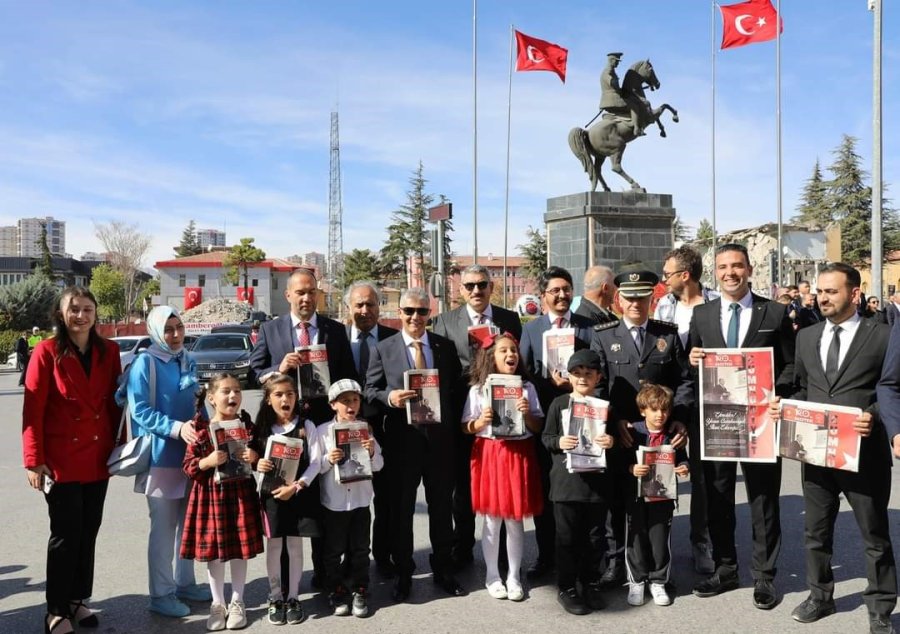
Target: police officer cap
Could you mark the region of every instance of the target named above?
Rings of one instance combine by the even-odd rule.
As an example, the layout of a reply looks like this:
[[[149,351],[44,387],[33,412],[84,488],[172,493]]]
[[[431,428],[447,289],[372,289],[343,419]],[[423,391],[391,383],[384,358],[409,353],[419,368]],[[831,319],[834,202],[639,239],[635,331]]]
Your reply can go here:
[[[640,298],[652,295],[655,286],[659,281],[658,275],[648,270],[633,270],[620,273],[615,277],[614,282],[618,288],[620,295],[627,298]]]
[[[600,371],[601,367],[600,365],[601,361],[599,355],[591,349],[580,349],[573,354],[569,359],[566,369],[570,372],[579,367],[583,367]]]
[[[608,57],[615,57],[615,58],[620,60],[622,58],[623,54],[622,52],[612,52],[607,54]]]

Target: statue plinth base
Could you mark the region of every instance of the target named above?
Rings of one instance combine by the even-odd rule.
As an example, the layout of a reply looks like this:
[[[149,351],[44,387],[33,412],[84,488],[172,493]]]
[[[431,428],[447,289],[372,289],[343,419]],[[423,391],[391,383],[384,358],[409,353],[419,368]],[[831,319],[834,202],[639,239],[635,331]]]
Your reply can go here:
[[[572,274],[576,295],[582,292],[584,271],[592,265],[605,265],[617,273],[624,264],[639,262],[657,274],[661,272],[665,254],[673,248],[675,212],[670,194],[628,192],[585,192],[547,199],[546,223],[549,264],[566,268]]]

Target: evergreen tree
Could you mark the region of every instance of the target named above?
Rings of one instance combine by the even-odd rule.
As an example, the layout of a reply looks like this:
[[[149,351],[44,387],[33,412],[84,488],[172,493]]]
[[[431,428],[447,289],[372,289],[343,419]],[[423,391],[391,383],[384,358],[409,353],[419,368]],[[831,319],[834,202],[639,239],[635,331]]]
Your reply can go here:
[[[18,330],[31,329],[34,325],[44,329],[49,326],[51,312],[58,301],[59,289],[50,279],[38,272],[17,283],[0,287],[0,327]]]
[[[816,160],[811,177],[806,181],[799,206],[797,208],[797,214],[792,218],[792,222],[809,226],[816,226],[822,228],[834,220],[833,213],[828,200],[828,183],[823,180],[819,159]]]
[[[185,257],[202,253],[203,251],[197,236],[195,220],[191,219],[188,224],[184,229],[180,243],[175,249],[175,253],[177,257]]]
[[[694,240],[694,242],[701,246],[708,247],[712,246],[714,235],[714,230],[710,221],[706,219],[702,219],[698,227]]]
[[[38,267],[42,275],[44,275],[48,280],[53,280],[55,276],[54,275],[52,263],[52,258],[47,239],[47,226],[45,222],[40,222],[41,232],[40,238],[37,241],[41,251],[41,259]]]
[[[362,280],[377,280],[379,276],[379,259],[377,254],[368,249],[355,249],[344,257],[341,275],[337,283],[340,289],[346,289],[354,282]]]
[[[242,277],[245,296],[249,285],[249,265],[263,261],[266,256],[265,252],[253,245],[255,238],[241,238],[239,244],[233,245],[230,250],[223,263],[226,268],[225,278],[232,284],[237,285]]]
[[[527,277],[536,283],[540,275],[547,267],[547,249],[546,232],[539,230],[529,226],[526,232],[526,242],[517,246],[520,254],[525,259],[525,263],[524,267]]]
[[[383,271],[388,277],[396,277],[403,271],[404,277],[409,270],[411,257],[414,263],[413,268],[418,269],[418,275],[408,281],[408,285],[426,287],[428,278],[432,270],[430,258],[426,258],[426,254],[430,254],[431,235],[427,222],[427,210],[434,200],[433,196],[425,192],[426,180],[423,175],[423,165],[420,161],[417,169],[409,179],[411,188],[407,193],[407,202],[392,214],[392,223],[388,227],[388,238],[381,252]]]
[[[679,216],[676,216],[673,228],[675,242],[687,242],[691,241],[691,227],[685,224]]]

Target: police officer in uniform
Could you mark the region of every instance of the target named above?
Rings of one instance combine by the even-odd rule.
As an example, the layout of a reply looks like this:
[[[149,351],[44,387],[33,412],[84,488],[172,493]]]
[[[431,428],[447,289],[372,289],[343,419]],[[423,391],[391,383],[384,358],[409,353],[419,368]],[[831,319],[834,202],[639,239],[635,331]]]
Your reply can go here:
[[[635,400],[643,383],[653,383],[671,388],[675,394],[671,421],[678,434],[677,444],[682,447],[686,440],[686,429],[694,402],[693,379],[687,356],[678,333],[677,325],[649,318],[653,290],[660,278],[649,270],[633,270],[620,273],[614,281],[618,289],[623,314],[620,320],[595,326],[591,349],[600,354],[602,378],[599,396],[610,401],[609,426],[624,446],[631,446],[630,424],[642,419]],[[624,564],[625,500],[634,493],[623,469],[616,477],[622,480],[615,485],[616,495],[611,506],[609,524],[607,528],[608,566],[601,579],[603,586],[621,583],[625,577]]]

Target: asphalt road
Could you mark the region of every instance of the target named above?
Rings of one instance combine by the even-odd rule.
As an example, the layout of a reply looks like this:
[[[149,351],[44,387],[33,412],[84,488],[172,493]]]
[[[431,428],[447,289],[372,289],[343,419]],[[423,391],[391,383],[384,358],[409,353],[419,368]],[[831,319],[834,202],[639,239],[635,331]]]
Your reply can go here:
[[[738,491],[738,535],[742,588],[717,597],[700,600],[689,593],[698,576],[692,571],[688,538],[689,484],[681,484],[680,511],[676,514],[673,530],[673,580],[679,594],[671,607],[656,607],[651,602],[637,609],[627,605],[625,588],[608,592],[608,608],[585,617],[568,616],[558,605],[552,580],[531,588],[528,600],[519,604],[491,599],[483,587],[484,569],[476,546],[476,563],[458,577],[471,594],[463,599],[440,596],[431,582],[427,560],[429,549],[423,492],[416,516],[416,559],[418,567],[410,603],[394,605],[390,598],[391,582],[380,578],[373,569],[369,619],[331,616],[325,598],[309,590],[309,571],[304,575],[302,600],[309,617],[302,625],[281,628],[309,632],[427,632],[545,632],[549,627],[558,631],[583,632],[863,632],[869,630],[861,593],[865,586],[863,550],[851,512],[845,503],[837,521],[835,568],[837,614],[812,625],[796,624],[790,617],[791,610],[806,597],[802,538],[803,508],[798,464],[785,460],[782,494],[783,543],[776,586],[784,601],[768,613],[752,608],[749,566],[749,512],[741,486]],[[3,492],[4,510],[0,523],[0,634],[38,633],[43,629],[45,556],[49,522],[41,495],[28,488],[21,464],[20,444],[22,389],[16,387],[17,374],[0,372],[0,411],[8,412],[2,424],[9,441],[0,445],[0,488]],[[131,492],[131,479],[115,478],[110,486],[99,542],[92,606],[99,610],[100,634],[133,633],[204,632],[208,605],[194,605],[191,617],[177,621],[148,613],[146,549],[148,522],[144,497]],[[264,556],[250,561],[246,597],[250,632],[274,631],[265,619],[266,583]],[[526,563],[535,557],[531,522],[526,523]],[[900,544],[900,512],[891,510],[893,541]],[[891,509],[899,509],[898,474],[894,469]],[[254,410],[259,400],[259,392],[247,392],[244,406]],[[205,579],[205,567],[197,564],[198,581]]]

